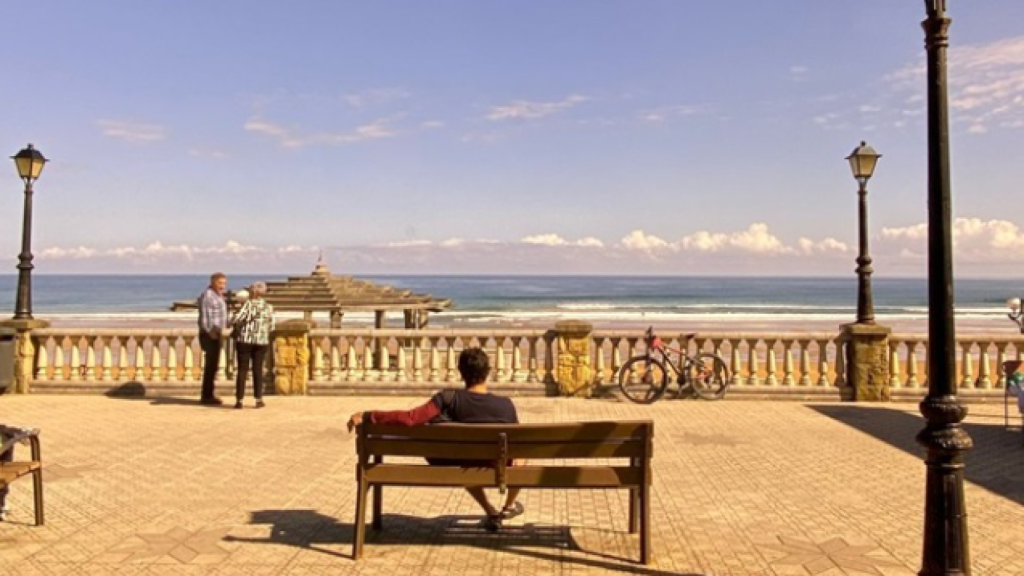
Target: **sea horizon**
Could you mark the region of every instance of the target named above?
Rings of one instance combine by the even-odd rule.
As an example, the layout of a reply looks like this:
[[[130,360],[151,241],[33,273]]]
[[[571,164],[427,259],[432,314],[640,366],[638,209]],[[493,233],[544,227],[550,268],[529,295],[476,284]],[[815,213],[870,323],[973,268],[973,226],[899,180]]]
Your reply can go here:
[[[857,281],[856,277],[800,276],[534,275],[351,275],[355,277],[453,301],[450,309],[430,315],[430,326],[453,328],[551,328],[557,321],[572,319],[590,322],[598,329],[639,329],[651,324],[670,331],[833,331],[856,318]],[[36,317],[48,319],[54,324],[84,327],[186,328],[195,324],[194,313],[169,311],[173,302],[192,300],[206,287],[207,274],[41,274],[33,278],[33,310]],[[1017,281],[961,278],[955,283],[957,331],[1018,334],[1017,327],[1006,318],[1005,299],[1017,294]],[[927,279],[882,277],[872,280],[876,321],[899,332],[927,332]],[[0,275],[0,309],[13,309],[17,275]],[[257,280],[283,280],[289,275],[267,274],[229,274],[229,287],[236,290]],[[373,325],[373,313],[348,312],[343,325],[363,327]],[[388,328],[402,328],[401,313],[390,314]],[[300,313],[278,313],[281,319],[302,317]],[[326,324],[327,315],[314,315],[314,319]]]

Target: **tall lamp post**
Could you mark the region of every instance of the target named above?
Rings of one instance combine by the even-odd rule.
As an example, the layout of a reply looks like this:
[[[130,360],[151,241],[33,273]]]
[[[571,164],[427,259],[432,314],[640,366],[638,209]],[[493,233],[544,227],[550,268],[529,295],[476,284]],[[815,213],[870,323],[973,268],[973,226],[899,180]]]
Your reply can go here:
[[[926,498],[921,576],[969,576],[971,572],[964,486],[964,452],[972,447],[972,440],[960,424],[968,412],[957,398],[952,251],[950,166],[947,70],[948,32],[951,20],[946,13],[946,0],[925,0],[927,16],[923,23],[927,61],[928,190],[928,260],[929,336],[928,395],[920,404],[920,411],[928,422],[915,440],[926,449]]]
[[[869,254],[868,243],[867,182],[873,174],[878,160],[881,156],[863,141],[846,159],[850,164],[853,175],[859,185],[859,254],[857,259],[858,291],[857,324],[875,324],[872,292],[871,288],[872,260]]]
[[[17,267],[19,271],[14,320],[33,320],[31,300],[31,272],[34,267],[32,263],[33,257],[30,249],[31,241],[33,183],[40,175],[47,160],[31,143],[12,158],[15,162],[18,173],[25,184],[24,192],[25,196],[24,205],[22,245]]]

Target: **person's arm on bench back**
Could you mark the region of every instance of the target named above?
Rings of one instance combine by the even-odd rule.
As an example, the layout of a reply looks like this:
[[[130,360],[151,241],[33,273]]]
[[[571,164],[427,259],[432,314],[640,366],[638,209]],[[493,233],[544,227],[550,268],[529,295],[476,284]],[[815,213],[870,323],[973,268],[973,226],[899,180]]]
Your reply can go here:
[[[434,397],[421,406],[409,410],[387,411],[375,411],[357,412],[352,415],[348,423],[348,428],[350,432],[357,426],[364,423],[383,424],[395,424],[407,426],[413,426],[429,422],[441,413],[440,401]]]

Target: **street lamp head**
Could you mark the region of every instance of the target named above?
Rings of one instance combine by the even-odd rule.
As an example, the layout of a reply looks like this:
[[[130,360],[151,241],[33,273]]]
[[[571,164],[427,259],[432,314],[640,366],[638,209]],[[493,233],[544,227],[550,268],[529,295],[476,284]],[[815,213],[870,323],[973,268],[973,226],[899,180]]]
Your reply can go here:
[[[27,183],[36,180],[41,174],[43,167],[47,160],[32,144],[30,144],[11,158],[15,160],[17,170],[20,177]]]
[[[1020,298],[1013,297],[1007,300],[1006,303],[1007,307],[1014,313],[1017,313],[1021,308],[1022,303]]]
[[[854,176],[856,179],[865,181],[871,177],[875,169],[878,160],[881,156],[873,148],[862,141],[860,145],[846,158],[849,162]]]

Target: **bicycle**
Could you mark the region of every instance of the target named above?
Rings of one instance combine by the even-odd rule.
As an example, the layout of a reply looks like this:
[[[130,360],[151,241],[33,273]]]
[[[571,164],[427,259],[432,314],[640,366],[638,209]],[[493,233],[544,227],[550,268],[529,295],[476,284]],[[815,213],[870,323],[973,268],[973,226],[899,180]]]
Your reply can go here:
[[[669,348],[653,331],[653,326],[646,330],[644,339],[646,347],[645,353],[630,358],[621,368],[618,374],[619,386],[626,398],[635,403],[650,404],[660,399],[667,391],[669,384],[668,366],[675,374],[675,382],[678,386],[676,398],[680,398],[687,390],[695,397],[707,400],[716,400],[724,397],[730,385],[729,370],[725,361],[715,354],[702,352],[690,355],[686,351],[689,343],[697,334],[684,334],[681,349]],[[678,362],[672,362],[670,352],[678,353]]]

